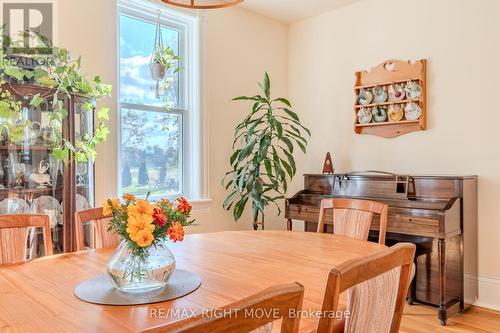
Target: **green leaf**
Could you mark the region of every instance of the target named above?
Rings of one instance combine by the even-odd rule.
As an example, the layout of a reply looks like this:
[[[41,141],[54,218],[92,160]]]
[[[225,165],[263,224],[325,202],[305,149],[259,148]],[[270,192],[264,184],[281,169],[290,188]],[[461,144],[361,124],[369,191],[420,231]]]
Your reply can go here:
[[[292,107],[290,102],[287,99],[283,98],[276,98],[278,99],[274,99],[274,101],[282,102],[284,104],[290,107]]]
[[[294,112],[288,109],[284,108],[281,109],[286,113],[293,119],[296,121],[300,121],[298,115]]]
[[[239,193],[238,191],[235,191],[229,195],[225,200],[223,203],[223,207],[227,209],[227,208],[232,201],[236,198]]]
[[[274,122],[274,128],[276,129],[278,138],[282,139],[281,138],[283,134],[283,127],[281,123],[277,120],[274,118],[273,124]]]
[[[234,162],[238,156],[241,151],[240,149],[239,149],[235,151],[230,158],[230,165],[233,165],[234,163]]]
[[[98,110],[97,115],[97,116],[100,120],[101,119],[109,120],[109,113],[110,109],[107,107],[102,107]]]
[[[234,209],[233,214],[235,221],[238,221],[241,217],[248,200],[248,196],[246,196],[241,199],[241,200],[237,202]]]
[[[264,79],[263,90],[267,99],[269,100],[270,98],[270,79],[268,74],[266,71]]]
[[[52,154],[56,159],[64,161],[68,159],[69,157],[69,149],[65,147],[63,148],[58,147],[58,148],[53,149]]]
[[[37,94],[33,96],[32,100],[30,101],[30,105],[35,107],[36,108],[40,106],[44,101],[44,100],[40,95],[38,92]]]
[[[10,110],[10,104],[4,101],[0,101],[0,118],[7,119],[13,118],[15,115],[15,113]]]
[[[288,149],[292,154],[294,149],[293,144],[290,139],[285,136],[283,136],[282,138],[281,136],[281,141],[283,141],[287,146]]]

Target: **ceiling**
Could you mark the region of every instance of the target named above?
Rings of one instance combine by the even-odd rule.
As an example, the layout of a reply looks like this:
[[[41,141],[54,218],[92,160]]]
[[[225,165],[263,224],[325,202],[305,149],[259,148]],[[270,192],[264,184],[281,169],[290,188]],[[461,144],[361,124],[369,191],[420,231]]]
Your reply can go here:
[[[290,23],[314,16],[322,13],[360,0],[245,0],[240,6],[244,8],[260,14],[266,16],[288,23]]]

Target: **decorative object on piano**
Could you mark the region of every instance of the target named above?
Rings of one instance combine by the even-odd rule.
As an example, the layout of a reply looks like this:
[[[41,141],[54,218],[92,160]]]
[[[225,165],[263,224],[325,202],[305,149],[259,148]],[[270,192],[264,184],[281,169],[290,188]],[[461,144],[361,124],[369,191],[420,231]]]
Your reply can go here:
[[[355,72],[356,78],[354,92],[356,96],[354,110],[356,117],[354,128],[356,134],[370,134],[390,138],[412,132],[426,129],[426,59],[413,62],[409,61],[388,60],[368,71]],[[411,103],[409,112],[401,112],[399,108],[403,108]],[[386,107],[394,105],[388,113]],[[371,112],[367,107],[372,107]],[[368,113],[374,113],[370,117]]]
[[[329,151],[326,155],[324,164],[323,169],[323,174],[334,174],[334,167],[330,153]]]
[[[52,47],[52,57],[33,69],[19,67],[8,59],[1,56],[0,67],[0,126],[8,129],[10,141],[17,145],[33,145],[38,139],[41,129],[40,123],[33,121],[27,116],[42,105],[52,105],[51,118],[55,128],[60,129],[54,133],[58,136],[53,142],[51,154],[61,160],[66,160],[71,156],[78,161],[94,160],[96,154],[95,146],[105,141],[109,130],[102,121],[108,119],[109,108],[103,107],[96,112],[97,118],[101,120],[92,135],[88,135],[85,139],[79,140],[74,144],[62,139],[61,134],[62,123],[69,113],[64,102],[65,97],[70,99],[74,98],[76,94],[97,100],[111,96],[111,86],[102,82],[99,76],[95,76],[94,80],[90,82],[80,73],[81,67],[81,58],[73,59],[67,50],[60,48]],[[19,87],[25,87],[30,92],[22,96],[21,100],[14,98],[20,91]],[[86,110],[94,109],[94,103],[84,103]],[[27,57],[26,61],[38,63]],[[36,91],[41,91],[46,88],[43,94]]]
[[[372,114],[369,108],[361,107],[357,113],[358,121],[361,124],[367,124],[371,122],[372,120]]]
[[[164,46],[163,41],[160,17],[161,13],[158,9],[157,14],[157,19],[154,48],[152,53],[149,66],[152,79],[157,82],[156,83],[155,95],[157,99],[160,99],[162,95],[161,93],[169,89],[172,79],[173,78],[166,78],[166,74],[176,73],[179,69],[178,64],[180,59],[174,52],[172,48]],[[168,70],[174,70],[171,72]]]
[[[388,116],[390,121],[397,122],[402,120],[404,115],[404,112],[400,105],[396,104],[391,104],[388,109]]]
[[[264,82],[260,84],[263,94],[252,96],[243,96],[235,98],[236,101],[253,101],[253,106],[242,123],[237,126],[235,130],[233,145],[234,152],[230,158],[231,171],[227,172],[222,181],[223,186],[231,192],[224,202],[223,207],[228,211],[232,209],[235,221],[240,219],[249,200],[252,206],[254,229],[258,229],[260,224],[264,230],[264,209],[272,203],[278,207],[278,214],[281,213],[277,201],[283,199],[289,183],[296,174],[296,167],[293,155],[295,145],[306,153],[307,140],[304,131],[310,138],[310,131],[302,125],[298,116],[292,109],[291,103],[286,98],[271,98],[271,87],[269,75],[265,73]]]
[[[125,194],[122,201],[118,199],[108,200],[104,203],[103,212],[105,216],[112,215],[108,228],[119,235],[122,240],[118,248],[111,257],[107,266],[107,272],[116,289],[126,292],[145,292],[164,287],[175,269],[175,259],[167,246],[167,238],[174,242],[184,240],[184,227],[193,224],[194,220],[190,220],[190,214],[192,207],[184,198],[179,198],[173,202],[163,199],[152,204],[146,200],[136,199],[133,195]]]
[[[367,105],[371,103],[373,98],[373,94],[369,90],[361,89],[358,96],[358,101],[360,105]]]
[[[381,86],[377,86],[373,88],[374,103],[383,103],[387,101],[388,95],[386,90]]]
[[[387,121],[388,117],[386,108],[382,106],[376,106],[372,108],[373,121],[378,123],[385,122]]]
[[[41,160],[37,170],[32,172],[30,175],[30,180],[31,180],[39,185],[36,187],[40,189],[47,188],[47,185],[52,186],[50,175],[46,172],[49,170],[49,163],[44,160]]]

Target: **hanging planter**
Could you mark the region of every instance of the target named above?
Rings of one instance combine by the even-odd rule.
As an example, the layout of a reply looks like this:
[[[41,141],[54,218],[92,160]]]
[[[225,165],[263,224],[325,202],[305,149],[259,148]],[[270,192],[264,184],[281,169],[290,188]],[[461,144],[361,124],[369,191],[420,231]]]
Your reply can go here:
[[[158,11],[157,25],[156,28],[155,43],[150,62],[149,66],[152,79],[156,82],[156,88],[155,92],[156,98],[160,98],[161,94],[161,90],[164,90],[168,88],[168,84],[161,84],[166,78],[168,70],[174,66],[179,60],[179,56],[176,56],[172,48],[164,46],[161,28],[160,17],[160,11]],[[179,67],[174,70],[174,73],[178,71]]]

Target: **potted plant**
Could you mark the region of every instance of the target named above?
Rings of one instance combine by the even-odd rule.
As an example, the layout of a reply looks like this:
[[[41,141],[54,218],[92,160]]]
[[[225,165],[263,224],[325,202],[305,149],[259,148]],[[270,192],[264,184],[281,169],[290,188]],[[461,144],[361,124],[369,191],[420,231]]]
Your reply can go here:
[[[265,208],[271,204],[277,205],[279,215],[281,211],[277,202],[285,197],[288,185],[296,173],[296,164],[293,156],[296,146],[306,154],[307,139],[305,138],[304,131],[310,138],[310,131],[302,125],[298,116],[292,109],[291,103],[285,98],[271,98],[269,74],[265,73],[264,83],[260,84],[262,94],[251,96],[243,96],[232,99],[239,101],[252,101],[253,105],[249,113],[235,129],[233,145],[234,152],[230,158],[232,170],[227,172],[222,182],[226,189],[232,191],[222,205],[228,211],[232,209],[234,217],[236,221],[240,219],[248,203],[251,203],[253,215],[253,226],[257,231],[259,223],[264,229],[264,220]]]
[[[169,47],[165,47],[161,46],[154,51],[150,65],[150,70],[153,80],[157,81],[161,81],[165,78],[166,72],[174,66],[178,62],[180,58],[176,56],[173,49]],[[177,73],[178,68],[173,71]]]

